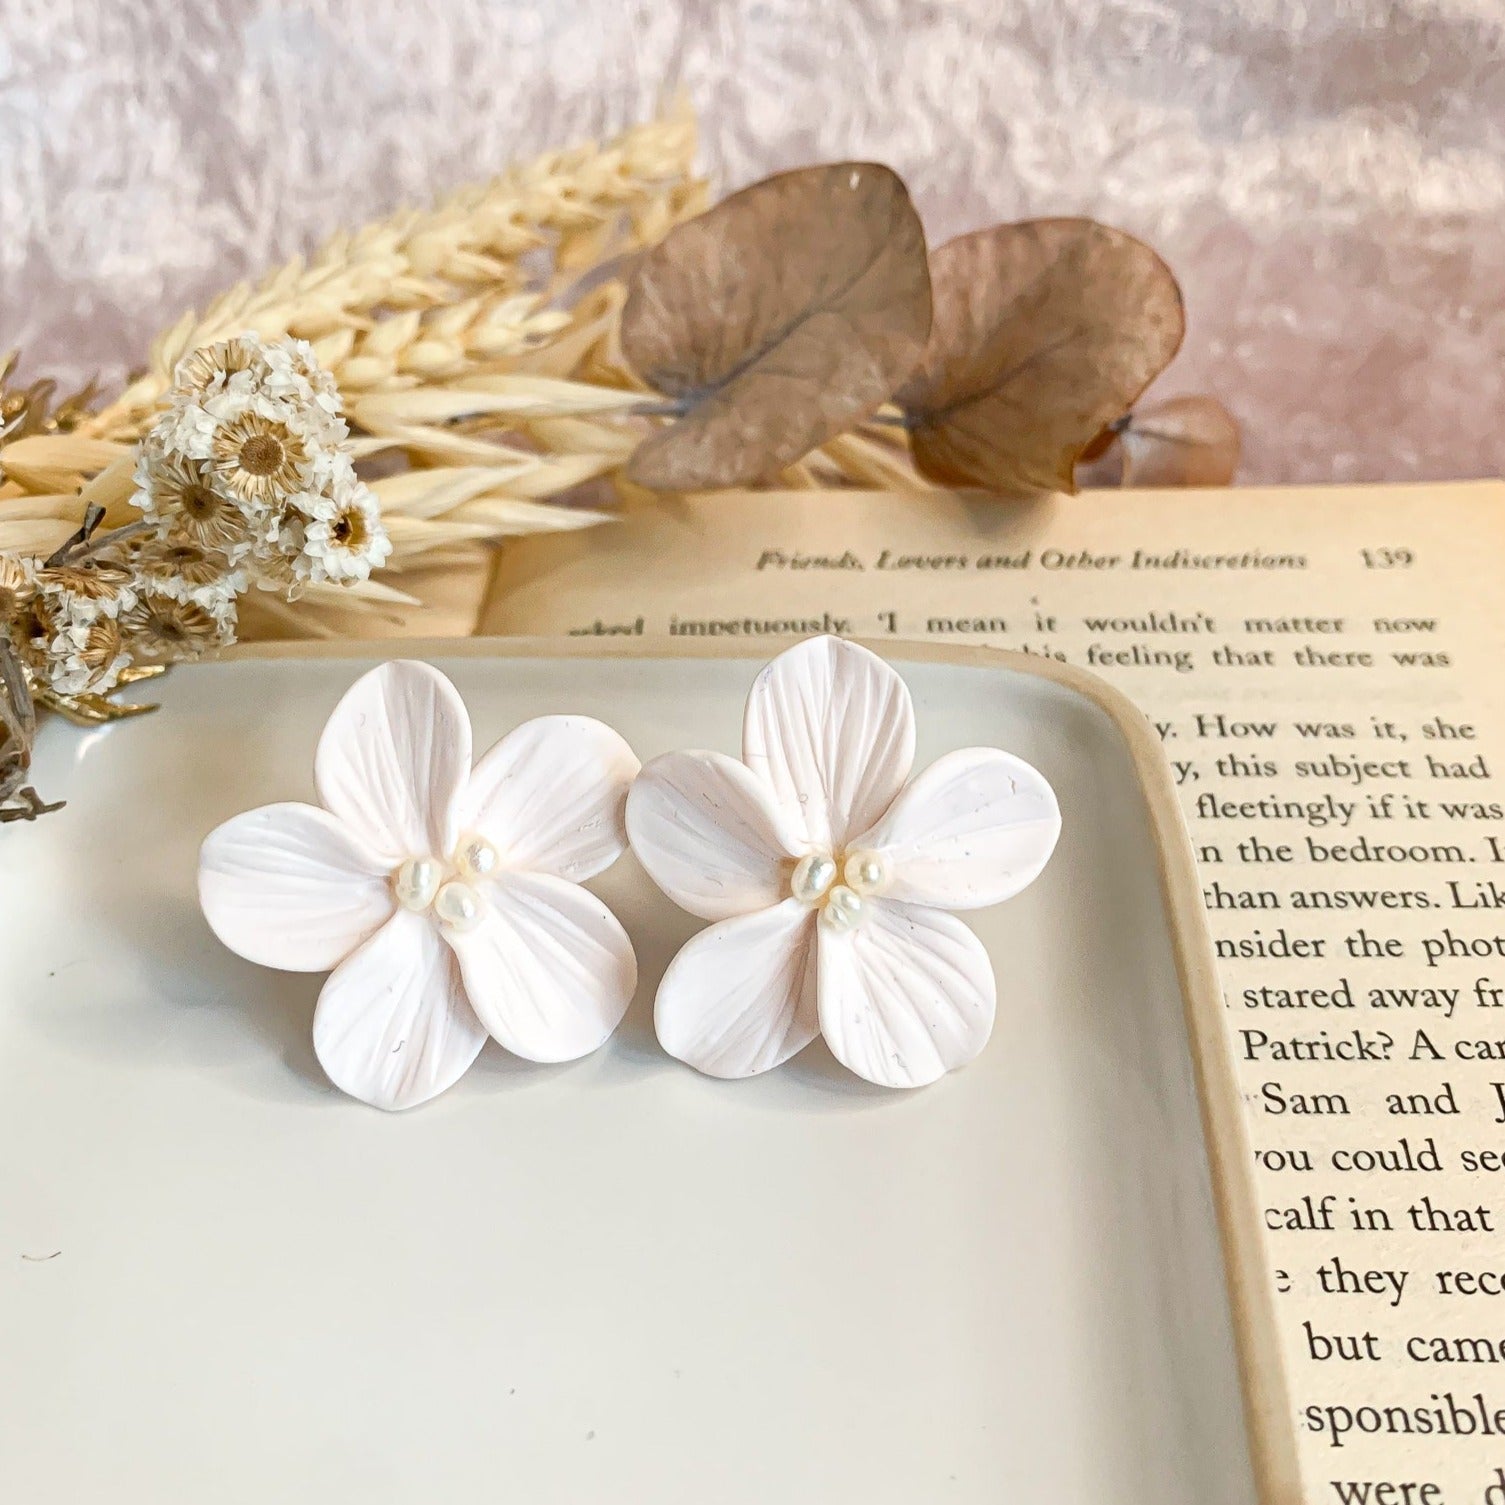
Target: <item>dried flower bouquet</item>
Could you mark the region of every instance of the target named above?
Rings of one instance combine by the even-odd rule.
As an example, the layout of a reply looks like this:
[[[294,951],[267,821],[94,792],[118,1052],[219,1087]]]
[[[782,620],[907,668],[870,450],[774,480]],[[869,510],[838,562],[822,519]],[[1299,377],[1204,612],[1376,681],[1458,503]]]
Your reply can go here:
[[[608,143],[550,155],[422,211],[368,226],[183,319],[154,343],[146,372],[102,407],[90,389],[56,402],[51,383],[8,389],[0,367],[0,818],[29,818],[46,807],[27,785],[36,703],[86,721],[131,713],[105,697],[116,687],[241,637],[362,631],[363,617],[415,607],[403,574],[450,563],[511,534],[593,526],[610,516],[601,504],[648,494],[762,484],[801,488],[975,486],[1005,496],[1074,488],[1078,463],[1121,454],[1124,477],[1205,484],[1228,478],[1237,455],[1237,429],[1214,399],[1192,398],[1135,413],[1133,404],[1178,348],[1185,328],[1178,285],[1158,255],[1132,237],[1085,219],[999,225],[930,250],[903,182],[876,163],[838,163],[776,175],[703,212],[706,186],[693,174],[694,120],[683,110]]]

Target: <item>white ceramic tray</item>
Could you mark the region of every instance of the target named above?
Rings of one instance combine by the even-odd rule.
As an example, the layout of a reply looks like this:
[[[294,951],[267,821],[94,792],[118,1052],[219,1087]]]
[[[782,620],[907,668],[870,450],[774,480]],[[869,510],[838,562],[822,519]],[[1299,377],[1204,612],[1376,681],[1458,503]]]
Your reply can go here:
[[[221,949],[195,907],[195,850],[209,828],[250,805],[311,795],[311,753],[324,718],[367,658],[254,658],[177,672],[160,686],[161,714],[103,731],[43,730],[36,779],[62,814],[0,831],[0,1496],[29,1505],[517,1500],[522,1505],[975,1505],[1249,1505],[1256,1497],[1234,1334],[1241,1327],[1256,1454],[1270,1501],[1287,1468],[1278,1376],[1271,1365],[1231,1080],[1215,1048],[1218,1002],[1181,831],[1152,739],[1121,700],[1079,675],[996,654],[889,649],[916,694],[922,764],[952,747],[994,742],[1039,765],[1059,791],[1065,830],[1053,865],[1024,897],[973,917],[1000,974],[999,1028],[979,1062],[921,1093],[887,1093],[840,1072],[819,1042],[781,1071],[735,1085],[700,1077],[659,1052],[651,1030],[651,993],[668,958],[694,928],[627,859],[598,884],[638,942],[643,986],[621,1031],[600,1054],[565,1068],[525,1065],[492,1047],[449,1095],[408,1115],[386,1116],[334,1093],[315,1064],[308,1029],[320,978],[265,972]],[[737,748],[743,698],[761,659],[551,657],[475,644],[428,648],[471,705],[478,749],[523,718],[571,709],[611,721],[645,758],[677,745]],[[1206,1082],[1219,1194],[1210,1188],[1193,1061]],[[1214,1205],[1231,1233],[1231,1306]]]

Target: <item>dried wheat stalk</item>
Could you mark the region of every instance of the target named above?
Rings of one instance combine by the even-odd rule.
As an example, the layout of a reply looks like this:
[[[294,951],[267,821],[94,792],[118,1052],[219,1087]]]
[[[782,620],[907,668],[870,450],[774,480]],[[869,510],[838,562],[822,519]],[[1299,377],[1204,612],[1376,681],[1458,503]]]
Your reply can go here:
[[[659,239],[671,225],[703,208],[706,186],[690,172],[695,144],[694,118],[684,110],[634,128],[604,148],[591,144],[515,166],[490,183],[462,189],[428,212],[409,210],[350,234],[337,235],[306,263],[297,258],[253,288],[237,285],[199,315],[188,313],[153,344],[146,374],[77,430],[84,436],[134,441],[154,413],[178,360],[189,350],[249,329],[267,338],[290,334],[328,345],[319,352],[343,391],[457,379],[517,357],[574,326],[575,318],[546,308],[548,298],[606,255],[628,252]],[[546,252],[552,274],[540,294],[524,258]]]

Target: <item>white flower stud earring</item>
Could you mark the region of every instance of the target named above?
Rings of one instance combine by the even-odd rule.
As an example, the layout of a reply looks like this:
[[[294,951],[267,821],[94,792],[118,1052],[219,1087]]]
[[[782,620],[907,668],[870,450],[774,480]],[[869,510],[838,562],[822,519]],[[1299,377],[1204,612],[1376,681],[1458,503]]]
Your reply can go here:
[[[741,1078],[776,1067],[822,1033],[836,1058],[862,1078],[889,1087],[921,1087],[977,1056],[994,1024],[996,991],[990,958],[977,936],[950,912],[996,904],[1023,890],[1044,868],[1059,835],[1060,815],[1052,789],[1033,767],[1000,749],[974,748],[948,753],[908,782],[914,753],[914,718],[910,692],[896,671],[870,651],[838,638],[807,639],[774,659],[756,678],[745,713],[742,761],[711,751],[681,751],[653,759],[628,794],[627,827],[634,853],[659,887],[682,908],[714,923],[691,939],[670,963],[657,993],[654,1023],[669,1053],[714,1077]]]
[[[249,811],[218,827],[203,843],[199,874],[200,903],[212,929],[232,951],[258,964],[291,971],[332,971],[321,992],[313,1022],[315,1054],[336,1087],[378,1108],[403,1110],[451,1087],[473,1062],[488,1034],[515,1054],[542,1063],[572,1060],[598,1049],[619,1024],[636,986],[635,953],[618,919],[582,885],[625,851],[624,802],[639,763],[621,736],[597,720],[553,715],[524,723],[498,741],[473,769],[470,716],[450,680],[426,664],[398,660],[363,675],[339,702],[319,741],[314,770],[320,804],[281,803]]]

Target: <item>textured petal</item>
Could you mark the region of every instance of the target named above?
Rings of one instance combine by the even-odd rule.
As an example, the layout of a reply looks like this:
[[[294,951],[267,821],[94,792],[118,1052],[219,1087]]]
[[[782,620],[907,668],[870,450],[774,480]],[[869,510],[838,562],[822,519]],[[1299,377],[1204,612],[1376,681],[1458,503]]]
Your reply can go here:
[[[717,752],[687,751],[667,754],[649,762],[634,784],[627,801],[627,830],[636,856],[655,883],[679,906],[702,918],[718,920],[775,905],[788,896],[790,861],[803,853],[802,835],[767,787],[740,762]]]
[[[335,966],[378,929],[394,910],[386,863],[368,850],[326,811],[307,804],[283,803],[248,811],[221,825],[206,838],[199,855],[199,903],[213,931],[228,948],[256,964],[292,971],[327,971]]]
[[[963,922],[942,911],[879,900],[868,901],[862,922],[846,933],[819,927],[819,1016],[821,1029],[834,1055],[853,1071],[871,1082],[890,1087],[924,1086],[975,1057],[988,1041],[995,1020],[996,990],[991,963],[983,944]]]
[[[883,814],[908,777],[914,754],[914,724],[911,697],[901,677],[879,657],[855,644],[827,636],[808,640],[779,655],[758,675],[749,698],[744,725],[744,763],[772,787],[778,800],[800,819],[810,846],[828,850],[842,848],[851,834],[870,828]]]
[[[1060,832],[1060,813],[1053,791],[1037,769],[998,749],[972,748],[945,755],[917,776],[900,794],[875,828],[854,840],[854,847],[878,850],[888,858],[893,876],[885,896],[894,900],[961,910],[1003,902],[1030,884],[1048,862]]]
[[[673,959],[659,986],[655,1008],[655,1028],[664,1050],[706,1074],[726,1078],[749,1077],[781,1064],[806,1046],[817,1035],[814,911],[791,898],[769,909],[723,921],[696,934]]]
[[[487,1036],[467,1003],[455,961],[428,917],[400,909],[379,931],[331,974],[320,995],[313,1023],[314,1050],[330,1080],[341,1090],[376,1107],[392,1110],[416,1106],[449,1088],[473,1062]]]
[[[502,738],[480,759],[460,800],[458,818],[462,829],[480,833],[502,853],[505,865],[521,870],[546,872],[578,884],[608,868],[627,848],[623,807],[640,763],[620,735],[600,721],[580,716],[547,716],[526,722]]]
[[[411,855],[448,855],[455,843],[454,805],[471,767],[471,727],[464,704],[451,682],[431,666],[413,661],[393,661],[368,672],[347,691],[323,731],[316,755],[315,776],[320,801],[377,852],[394,864]]]
[[[571,1061],[598,1049],[619,1025],[636,987],[636,959],[627,933],[604,903],[588,890],[548,874],[509,872],[483,887],[488,911],[475,930],[444,932],[458,959],[470,1004],[486,1029],[503,1047],[526,1059],[542,1062]]]

